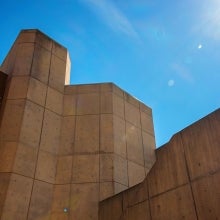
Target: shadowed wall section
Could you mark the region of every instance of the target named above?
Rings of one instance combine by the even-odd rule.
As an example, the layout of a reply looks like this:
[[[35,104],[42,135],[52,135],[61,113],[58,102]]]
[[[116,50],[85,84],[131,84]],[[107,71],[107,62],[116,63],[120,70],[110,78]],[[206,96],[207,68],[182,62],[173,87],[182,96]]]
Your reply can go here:
[[[115,196],[105,200],[100,203],[99,218],[101,220],[173,220],[181,219],[194,220],[208,220],[206,219],[215,220],[220,218],[220,211],[219,207],[220,201],[220,189],[219,185],[220,181],[220,109],[219,109],[173,136],[169,143],[156,150],[156,162],[143,182]]]

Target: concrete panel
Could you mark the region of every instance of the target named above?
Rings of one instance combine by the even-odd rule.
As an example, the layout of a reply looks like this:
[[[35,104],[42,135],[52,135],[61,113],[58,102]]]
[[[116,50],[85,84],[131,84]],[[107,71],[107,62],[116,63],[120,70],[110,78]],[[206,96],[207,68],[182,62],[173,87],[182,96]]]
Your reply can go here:
[[[114,167],[114,155],[112,154],[100,154],[100,182],[113,181],[114,173],[113,175]]]
[[[3,210],[1,220],[22,220],[26,219],[27,215],[28,209],[31,193],[33,182],[33,180],[29,178],[15,174],[12,174],[11,176],[7,194],[4,207]]]
[[[63,115],[65,116],[76,115],[76,95],[64,95],[63,102]]]
[[[43,83],[38,80],[31,77],[30,77],[28,90],[27,94],[27,98],[31,101],[42,106],[45,106],[46,94],[47,90],[47,86]]]
[[[41,132],[42,126],[44,108],[34,103],[27,100],[26,103],[24,112],[23,119],[21,127],[20,136],[20,141],[23,143],[32,147],[38,147],[39,145]]]
[[[126,220],[150,220],[151,218],[150,219],[149,207],[149,203],[146,199],[146,201],[142,202],[141,203],[134,206],[128,208],[127,215],[127,216]]]
[[[35,46],[34,57],[31,72],[31,76],[37,79],[45,84],[49,83],[48,82],[50,66],[51,56],[51,52],[44,48],[38,45]]]
[[[76,95],[77,93],[77,85],[65,85],[64,90],[64,94],[67,95]]]
[[[120,220],[123,215],[123,201],[122,194],[119,194],[109,199],[102,201],[99,206],[99,220]]]
[[[65,77],[66,69],[66,62],[56,56],[52,54],[50,70],[49,81],[49,86],[61,92],[65,91],[64,90]]]
[[[71,203],[70,212],[70,219],[83,219],[87,220],[88,219],[93,220],[97,220],[98,218],[98,207],[99,195],[98,184],[96,183],[88,183],[84,184],[72,184],[71,189],[71,198],[70,205]]]
[[[97,152],[99,149],[99,116],[97,115],[86,115],[84,116],[77,116],[76,119],[76,123],[75,142],[75,146],[74,151],[83,153],[86,152]]]
[[[45,110],[44,116],[43,127],[41,137],[40,147],[41,149],[52,153],[55,154],[59,151],[58,150],[60,143],[60,138],[61,120],[61,116],[57,115],[57,114],[52,112],[48,110]]]
[[[126,121],[130,122],[130,123],[139,128],[141,127],[140,111],[139,108],[138,108],[135,106],[127,102],[125,102],[125,117]]]
[[[13,141],[19,140],[18,139],[19,137],[21,124],[24,110],[25,102],[24,100],[8,100],[6,103],[3,115],[2,123],[1,128],[1,136],[2,140]]]
[[[43,220],[49,220],[50,218],[51,209],[53,196],[53,186],[54,185],[39,181],[35,181],[34,184],[31,200],[28,216],[28,220],[34,220],[38,219]]]
[[[114,194],[117,194],[129,188],[127,187],[129,186],[126,186],[116,182],[114,182]]]
[[[53,50],[52,49],[52,46],[53,40],[47,36],[43,33],[38,30],[36,30],[36,37],[35,41],[36,43],[49,51]]]
[[[119,97],[118,95],[113,94],[113,114],[114,114],[122,118],[124,118],[124,110],[125,112],[124,107],[124,102],[123,97]]]
[[[57,162],[57,156],[53,155],[50,153],[44,151],[40,151],[39,154],[37,164],[36,174],[35,177],[36,179],[44,181],[50,183],[54,183],[55,181],[56,170]]]
[[[18,174],[19,174],[33,178],[35,173],[35,169],[37,161],[37,157],[38,149],[36,148],[30,147],[30,146],[19,143],[18,146],[17,153],[16,151],[16,156],[13,167],[13,171]]]
[[[129,183],[129,187],[131,187],[143,181],[145,177],[146,176],[144,167],[135,163],[131,161],[128,161],[128,171]]]
[[[60,115],[62,114],[63,110],[63,94],[61,93],[56,90],[49,87],[48,88],[47,93],[46,104],[46,108]]]
[[[21,31],[17,40],[18,43],[34,43],[35,41],[36,35],[36,31],[27,31],[27,29],[24,33],[24,31]]]
[[[198,213],[198,218],[202,220],[211,219],[218,219],[220,215],[220,211],[219,207],[220,201],[220,189],[219,185],[220,181],[220,172],[213,174],[195,181],[192,184],[193,193]]]
[[[1,213],[2,215],[4,205],[7,192],[8,187],[10,180],[10,178],[11,174],[9,173],[0,173],[0,214],[1,212],[0,216],[1,218]]]
[[[100,151],[103,152],[113,152],[114,150],[114,139],[113,122],[113,118],[112,114],[104,114],[100,115]]]
[[[146,113],[141,111],[141,125],[143,130],[148,133],[152,135],[154,135],[153,119],[152,118],[150,115]]]
[[[212,128],[208,119],[209,118],[205,118],[187,128],[181,132],[182,136],[183,143],[185,151],[187,163],[189,168],[189,172],[191,180],[201,176],[205,175],[210,172],[214,172],[220,168],[220,150],[218,142],[212,138],[213,133],[215,129]]]
[[[195,209],[191,192],[189,184],[185,186],[179,188],[165,193],[155,197],[154,198],[150,200],[150,204],[151,210],[152,220],[162,220],[166,219],[173,220],[182,219],[193,220],[197,219],[196,212],[195,214]]]
[[[129,207],[140,203],[148,199],[148,195],[147,182],[145,179],[143,182],[130,188],[126,191],[124,192],[123,197],[123,202],[124,206]]]
[[[63,117],[62,122],[61,133],[61,137],[60,141],[61,143],[59,149],[59,154],[62,155],[66,155],[73,154],[74,140],[75,134],[75,116],[69,116],[67,117]]]
[[[123,185],[128,186],[128,164],[127,160],[117,155],[114,155],[114,159],[113,163],[114,167],[113,170],[114,168],[114,181]]]
[[[138,109],[140,105],[140,102],[135,98],[126,92],[124,92],[124,97],[125,101],[137,107]]]
[[[20,76],[28,75],[30,74],[33,57],[34,51],[34,44],[32,43],[22,43],[17,46],[18,48],[17,52],[14,66],[12,75],[22,75]]]
[[[112,182],[101,182],[100,185],[99,200],[101,201],[113,195],[114,195],[114,183]]]
[[[77,97],[77,115],[94,114],[99,114],[100,110],[100,102],[99,93],[90,93],[88,94],[79,94]]]
[[[140,108],[141,112],[143,112],[147,114],[152,117],[152,109],[151,108],[147,106],[143,103],[140,102]]]
[[[124,91],[120,88],[114,84],[112,84],[112,89],[114,94],[118,95],[119,97],[124,98]]]
[[[113,120],[114,134],[114,153],[119,155],[125,158],[126,158],[127,154],[126,143],[126,134],[125,121],[119,117],[115,116],[114,116]]]
[[[67,60],[67,49],[61,45],[57,43],[54,41],[53,42],[52,49],[52,53],[56,55],[58,57],[65,61]]]
[[[155,152],[156,148],[155,137],[149,134],[150,133],[142,132],[143,143],[144,157],[144,163],[146,170],[150,170],[156,160],[156,156]]]
[[[127,122],[126,125],[126,131],[127,149],[127,156],[128,160],[130,160],[140,165],[144,166],[144,153],[142,139],[142,134],[140,129],[131,124]]]
[[[72,167],[72,156],[60,156],[58,159],[57,165],[56,176],[56,183],[61,184],[67,183],[71,183]]]
[[[73,163],[72,178],[72,182],[74,183],[99,182],[99,155],[77,155],[73,156]]]
[[[17,149],[17,143],[15,142],[1,142],[0,147],[0,172],[11,172],[13,167],[15,157]]]
[[[99,93],[100,89],[100,84],[84,84],[82,85],[76,85],[77,89],[77,93],[79,94],[88,93]]]
[[[150,196],[153,196],[171,189],[186,183],[189,181],[188,178],[185,161],[184,154],[182,147],[181,137],[179,133],[171,139],[169,143],[162,147],[156,150],[156,153],[157,161],[149,173],[148,179],[149,185],[149,190]]]
[[[62,213],[67,214],[65,213],[64,212],[64,208],[68,209],[69,211],[70,201],[70,194],[71,186],[70,184],[67,184],[63,185],[56,185],[54,186],[53,197],[52,207],[51,212],[54,213]]]
[[[27,93],[29,81],[29,77],[27,76],[19,76],[17,77],[13,77],[10,79],[10,83],[9,88],[7,95],[7,99],[23,99],[27,97]]]
[[[101,100],[101,104],[100,102],[101,107],[100,110],[101,108],[101,113],[113,113],[113,94],[109,92],[110,93],[105,92],[107,93],[102,93],[100,94]]]
[[[111,92],[112,94],[113,90],[113,83],[101,83],[100,85],[100,89],[101,93]]]

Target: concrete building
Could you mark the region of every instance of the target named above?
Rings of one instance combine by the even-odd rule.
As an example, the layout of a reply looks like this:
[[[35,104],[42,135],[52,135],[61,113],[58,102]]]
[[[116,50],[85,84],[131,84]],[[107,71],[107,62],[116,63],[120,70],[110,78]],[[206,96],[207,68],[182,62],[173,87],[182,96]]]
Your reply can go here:
[[[107,83],[83,85],[69,85],[70,75],[70,62],[67,50],[38,30],[23,30],[19,35],[6,58],[1,66],[0,79],[0,206],[0,214],[1,220],[68,220],[72,219],[93,220],[142,220],[167,219],[171,220],[186,219],[218,219],[220,215],[219,209],[220,199],[220,132],[220,110],[215,112],[174,136],[169,143],[159,149],[155,149],[155,142],[152,115],[151,109],[112,83]]]

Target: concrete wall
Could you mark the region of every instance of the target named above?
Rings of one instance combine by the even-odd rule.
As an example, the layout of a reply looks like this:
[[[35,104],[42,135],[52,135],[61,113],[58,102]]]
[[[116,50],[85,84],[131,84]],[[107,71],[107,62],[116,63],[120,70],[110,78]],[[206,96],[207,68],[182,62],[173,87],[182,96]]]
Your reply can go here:
[[[206,219],[215,220],[220,218],[220,211],[219,207],[220,201],[220,189],[219,185],[220,181],[220,109],[214,112],[197,122],[186,128],[172,137],[169,143],[156,150],[156,162],[145,180],[141,183],[119,194],[100,203],[99,218],[101,220],[166,220],[189,219],[208,220]]]
[[[99,201],[106,198],[143,181],[155,161],[155,142],[151,109],[111,83],[88,85],[77,85],[65,86],[69,79],[70,63],[67,50],[37,30],[27,30],[21,32],[2,65],[0,69],[8,75],[1,114],[2,119],[0,133],[0,212],[1,220],[68,219],[98,219],[98,205]]]

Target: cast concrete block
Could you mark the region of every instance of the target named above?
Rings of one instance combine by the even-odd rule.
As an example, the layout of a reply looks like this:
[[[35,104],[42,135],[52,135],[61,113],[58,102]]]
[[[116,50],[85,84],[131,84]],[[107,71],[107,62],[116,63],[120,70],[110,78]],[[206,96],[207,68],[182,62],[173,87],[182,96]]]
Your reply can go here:
[[[112,182],[102,182],[100,183],[99,200],[101,201],[115,194],[114,189],[114,183]]]
[[[155,197],[150,200],[150,206],[151,210],[152,220],[162,220],[167,219],[171,220],[182,219],[193,220],[197,219],[191,191],[189,185],[186,185],[170,191],[169,191]]]
[[[105,92],[109,93],[112,93],[113,91],[113,83],[101,83],[100,85],[100,89],[101,93],[107,93]]]
[[[77,116],[76,119],[76,125],[75,140],[75,144],[74,151],[78,153],[93,152],[98,152],[99,148],[99,116],[97,115],[85,115],[83,116]]]
[[[108,153],[104,154],[100,154],[100,182],[113,181],[114,181],[114,172],[113,174],[114,170],[114,154]]]
[[[30,206],[27,220],[37,220],[35,219],[49,220],[50,218],[51,209],[53,198],[53,185],[48,183],[43,182],[36,180],[34,182],[33,190],[31,198]]]
[[[21,126],[20,134],[20,138],[19,138],[21,142],[32,147],[38,147],[39,145],[41,132],[43,120],[43,115],[44,111],[43,107],[40,106],[32,102],[27,100],[25,106],[24,115],[23,113],[23,118]]]
[[[57,156],[54,155],[48,152],[47,152],[40,150],[39,153],[38,157],[36,173],[35,178],[39,180],[41,180],[50,183],[54,183],[55,181],[56,170],[57,162]]]
[[[175,134],[177,135],[173,136],[169,143],[162,147],[156,150],[156,155],[157,161],[150,171],[148,176],[149,186],[149,192],[150,196],[153,196],[161,193],[184,184],[188,182],[189,181],[186,166],[184,155],[183,147],[182,146],[181,135],[179,134]]]
[[[46,108],[60,115],[63,113],[63,94],[54,89],[53,89],[49,87],[48,86],[46,101]]]
[[[142,130],[143,130],[148,133],[152,135],[154,135],[153,120],[151,115],[150,117],[150,115],[146,113],[141,111],[141,122]]]
[[[77,89],[77,93],[79,94],[90,93],[99,93],[100,89],[100,84],[83,84],[81,85],[76,85]]]
[[[103,201],[100,203],[99,214],[99,219],[102,220],[114,220],[112,219],[120,220],[123,215],[123,199],[122,194],[118,194],[111,198]]]
[[[14,66],[12,75],[18,75],[22,76],[26,75],[30,75],[31,67],[33,58],[34,50],[34,44],[32,43],[22,43],[17,46],[17,52]]]
[[[101,103],[100,101],[101,108],[100,106],[101,113],[113,113],[113,94],[109,92],[107,94],[107,92],[105,93],[101,93],[100,95]]]
[[[99,93],[90,93],[86,94],[79,94],[77,97],[77,107],[76,112],[77,110],[77,115],[94,114],[99,114],[100,110],[100,102]]]
[[[53,199],[51,212],[54,213],[62,213],[67,214],[63,212],[65,208],[69,211],[70,201],[71,185],[69,184],[65,184],[63,185],[56,185],[54,186],[53,195]]]
[[[63,115],[65,116],[76,115],[76,97],[78,96],[74,95],[64,95],[63,100]]]
[[[50,70],[49,79],[49,86],[61,92],[65,91],[64,90],[65,77],[66,69],[66,62],[56,56],[52,54]]]
[[[148,191],[146,178],[145,180],[137,185],[134,186],[130,188],[123,193],[123,204],[127,207],[133,206],[142,202],[148,199]]]
[[[73,154],[74,141],[75,131],[75,116],[66,116],[68,117],[63,117],[62,120],[61,133],[61,137],[60,141],[61,143],[59,149],[59,154],[62,155],[68,155]]]
[[[73,163],[72,178],[72,182],[74,183],[99,182],[99,154],[95,155],[89,154],[91,155],[74,155],[73,158]]]
[[[21,31],[18,38],[16,42],[19,43],[34,43],[36,39],[36,31]]]
[[[120,88],[114,84],[112,84],[112,89],[113,93],[124,99],[124,91]]]
[[[61,45],[57,43],[54,41],[53,42],[52,49],[52,53],[54,54],[61,59],[65,61],[66,61],[67,57],[67,49]]]
[[[121,192],[126,190],[127,188],[128,190],[128,186],[126,186],[116,182],[114,182],[114,194],[117,194]]]
[[[156,154],[155,152],[156,148],[155,137],[146,132],[143,131],[142,134],[143,142],[144,158],[144,164],[146,169],[149,170],[150,170],[154,163],[155,163],[156,159]]]
[[[77,93],[77,85],[65,85],[64,90],[64,94],[67,95],[76,95]]]
[[[114,181],[123,185],[128,186],[128,164],[127,160],[117,155],[114,155],[114,159],[113,163],[114,169]]]
[[[193,194],[194,196],[195,201],[199,219],[218,219],[220,215],[220,211],[219,207],[220,201],[220,189],[219,185],[220,181],[220,172],[219,172],[212,174],[197,180],[192,183]]]
[[[119,116],[119,117],[124,118],[124,110],[125,112],[124,107],[124,101],[123,97],[121,97],[117,95],[113,94],[113,114]]]
[[[150,220],[149,204],[148,200],[145,201],[140,203],[134,206],[128,208],[127,212],[127,216],[126,220]]]
[[[113,122],[113,118],[112,114],[101,114],[100,117],[100,151],[103,152],[113,152],[114,150],[114,139]]]
[[[20,76],[16,77],[12,77],[10,80],[10,83],[7,95],[7,99],[23,99],[27,97],[27,93],[29,81],[29,77],[27,76]]]
[[[12,170],[16,153],[17,149],[17,142],[1,142],[0,147],[0,172],[12,172]]]
[[[127,157],[126,140],[126,128],[125,121],[119,117],[118,116],[114,116],[113,118],[114,136],[114,153],[119,155],[125,158]]]
[[[56,220],[69,220],[69,213],[63,213],[65,212],[61,213],[57,212],[52,212],[51,214],[51,218],[49,219]]]
[[[23,115],[25,104],[25,100],[19,99],[21,100],[7,100],[5,106],[1,127],[1,131],[0,133],[2,140],[13,141],[17,141],[19,137],[20,133],[20,129]]]
[[[71,204],[70,211],[70,219],[84,219],[97,220],[98,218],[98,209],[99,193],[99,189],[98,191],[99,184],[97,183],[86,183],[84,184],[72,184],[71,189],[71,197],[70,206]]]
[[[131,161],[128,161],[128,171],[129,183],[129,187],[131,187],[143,181],[145,177],[146,176],[144,167],[138,164]]]
[[[56,177],[56,183],[61,184],[67,183],[71,183],[72,167],[72,157],[71,155],[69,156],[59,156],[57,164]]]
[[[139,101],[135,98],[126,92],[124,92],[124,97],[125,101],[137,107],[138,109],[140,105],[140,101]]]
[[[217,140],[212,138],[215,133],[215,128],[213,130],[214,122],[208,120],[208,118],[205,118],[197,122],[189,127],[185,129],[181,132],[182,136],[183,144],[184,147],[191,180],[195,179],[208,173],[216,171],[220,168],[220,150],[218,142],[211,140]],[[218,135],[219,137],[219,132]]]
[[[46,109],[44,115],[43,127],[42,130],[40,147],[41,149],[49,152],[55,154],[59,151],[58,150],[60,143],[60,138],[61,120],[61,116],[57,115],[57,114]]]
[[[13,170],[15,173],[23,175],[29,177],[33,178],[35,173],[35,169],[37,161],[37,157],[38,149],[30,146],[19,143],[18,146],[17,153],[16,151],[16,156],[14,161]]]
[[[125,102],[125,117],[126,121],[130,122],[130,123],[139,128],[141,127],[140,111],[139,108],[127,102]]]
[[[52,49],[53,40],[43,33],[38,30],[35,31],[34,29],[35,33],[36,31],[36,36],[35,40],[36,44],[48,50],[49,51],[53,50]]]
[[[35,47],[33,63],[32,62],[31,76],[35,78],[45,84],[47,84],[48,83],[50,67],[51,57],[51,52],[49,51],[45,48],[38,45],[35,46]]]
[[[140,129],[134,126],[134,125],[127,122],[126,125],[126,132],[127,150],[127,156],[128,160],[130,160],[136,163],[144,166],[144,152],[142,140],[142,134]]]
[[[10,182],[8,188],[7,194],[1,218],[3,220],[15,220],[13,219],[22,220],[27,218],[27,216],[28,208],[30,199],[33,182],[33,180],[29,178],[19,175],[15,174],[11,174]]]
[[[46,98],[47,88],[46,84],[45,84],[38,80],[33,78],[34,77],[30,77],[28,90],[27,95],[27,99],[39,105],[44,106],[45,106],[45,102]]]
[[[0,217],[3,212],[3,208],[5,203],[5,199],[7,194],[7,190],[9,185],[11,174],[9,173],[1,173],[0,171],[0,214],[1,212]]]

